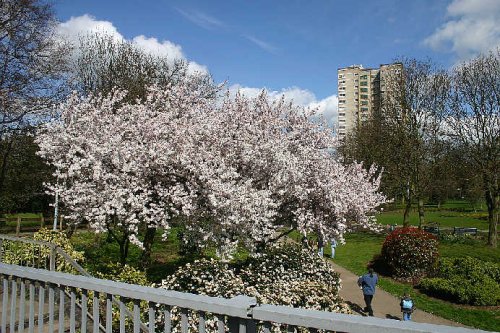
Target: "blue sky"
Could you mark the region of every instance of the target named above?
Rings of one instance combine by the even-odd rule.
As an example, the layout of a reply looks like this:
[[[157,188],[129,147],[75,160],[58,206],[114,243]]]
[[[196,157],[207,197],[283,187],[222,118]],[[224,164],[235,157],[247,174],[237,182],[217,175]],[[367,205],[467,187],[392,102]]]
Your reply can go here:
[[[226,1],[96,0],[59,0],[54,7],[62,29],[70,38],[87,31],[103,31],[134,42],[147,50],[190,61],[194,70],[208,70],[217,82],[226,81],[231,90],[240,89],[250,95],[265,87],[272,96],[285,95],[299,104],[320,108],[327,118],[335,119],[337,98],[337,68],[355,64],[371,67],[390,62],[396,57],[401,55],[419,58],[429,57],[442,66],[447,67],[500,44],[500,0],[387,0],[299,1],[290,0],[256,1],[240,0]]]

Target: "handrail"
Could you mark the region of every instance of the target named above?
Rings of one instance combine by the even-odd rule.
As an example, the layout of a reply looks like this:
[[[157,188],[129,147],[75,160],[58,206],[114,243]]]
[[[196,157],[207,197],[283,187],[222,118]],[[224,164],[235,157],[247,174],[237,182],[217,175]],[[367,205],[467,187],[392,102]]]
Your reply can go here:
[[[0,234],[0,263],[2,260],[3,250],[3,246],[2,241],[5,240],[15,242],[19,242],[43,246],[45,246],[51,249],[50,258],[50,270],[55,272],[55,261],[54,254],[57,253],[61,255],[65,260],[68,263],[79,273],[84,276],[91,277],[92,275],[88,272],[60,247],[53,243],[26,238],[22,238],[16,237]],[[115,305],[120,306],[122,302],[113,296],[112,301]],[[133,317],[133,313],[126,307],[124,307],[124,311],[129,317]],[[142,331],[147,332],[147,327],[142,321],[140,325]],[[89,313],[88,315],[89,317],[93,319]]]
[[[5,235],[4,234],[0,234],[0,239],[5,240],[16,242],[31,243],[29,244],[43,245],[49,247],[55,246],[55,244],[49,242],[36,240],[28,238],[23,238]]]
[[[341,331],[355,333],[359,332],[392,333],[404,332],[409,333],[486,333],[486,331],[467,328],[411,322],[404,322],[395,320],[335,313],[273,305],[257,305],[254,298],[246,296],[240,296],[230,299],[191,294],[106,280],[83,276],[77,276],[66,273],[57,272],[5,264],[0,264],[0,276],[18,278],[45,283],[56,286],[77,288],[102,293],[115,295],[131,299],[147,301],[153,304],[176,306],[188,310],[194,310],[256,322],[261,320],[267,328],[272,323],[288,325],[290,327],[303,327],[315,330]],[[148,331],[152,331],[151,325]]]
[[[197,295],[157,288],[136,285],[84,276],[75,275],[64,273],[6,264],[0,264],[0,274],[11,275],[21,278],[31,279],[41,282],[62,285],[69,287],[90,290],[101,293],[116,295],[127,298],[140,300],[191,309],[199,311],[210,312],[229,315],[234,317],[247,318],[247,314],[250,307],[256,304],[255,298],[241,296],[230,299],[201,295]]]

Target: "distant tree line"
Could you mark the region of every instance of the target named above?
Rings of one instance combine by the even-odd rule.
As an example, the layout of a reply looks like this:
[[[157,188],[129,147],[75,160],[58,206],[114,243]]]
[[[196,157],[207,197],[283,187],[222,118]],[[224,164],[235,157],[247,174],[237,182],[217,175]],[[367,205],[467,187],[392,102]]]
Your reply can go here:
[[[381,108],[372,114],[370,120],[358,124],[355,130],[344,141],[340,150],[345,161],[364,161],[367,166],[374,164],[383,169],[382,188],[385,194],[404,205],[403,225],[409,225],[409,215],[412,205],[417,204],[420,226],[425,223],[424,204],[433,203],[439,205],[449,199],[466,198],[474,205],[483,198],[487,206],[489,231],[488,243],[496,248],[500,201],[500,48],[460,64],[449,70],[440,69],[430,60],[423,61],[407,58],[398,59],[403,65],[403,72],[388,74],[385,90],[381,94]]]

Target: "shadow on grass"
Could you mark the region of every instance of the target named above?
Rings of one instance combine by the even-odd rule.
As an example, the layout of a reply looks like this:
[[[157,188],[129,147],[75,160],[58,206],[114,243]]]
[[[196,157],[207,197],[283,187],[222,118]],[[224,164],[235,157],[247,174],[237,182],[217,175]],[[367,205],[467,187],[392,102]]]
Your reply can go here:
[[[199,259],[199,256],[193,255],[188,256],[182,256],[170,261],[166,262],[160,262],[156,261],[152,263],[146,272],[149,281],[155,283],[160,283],[162,279],[164,279],[171,275],[181,266],[194,262],[194,260]]]

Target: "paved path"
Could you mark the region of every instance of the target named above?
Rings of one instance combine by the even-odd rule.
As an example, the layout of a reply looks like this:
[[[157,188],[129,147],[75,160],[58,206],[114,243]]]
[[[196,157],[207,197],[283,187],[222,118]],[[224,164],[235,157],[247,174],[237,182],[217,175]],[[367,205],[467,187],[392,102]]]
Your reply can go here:
[[[336,264],[330,260],[330,261],[336,272],[340,273],[340,277],[342,281],[342,288],[340,291],[340,295],[351,307],[354,313],[354,314],[365,315],[362,310],[365,306],[362,293],[357,284],[358,276]],[[372,303],[375,317],[401,320],[402,313],[400,311],[400,300],[377,287]],[[452,326],[464,326],[464,325],[442,318],[420,310],[418,310],[418,305],[416,303],[417,309],[412,315],[412,320],[418,322]]]

